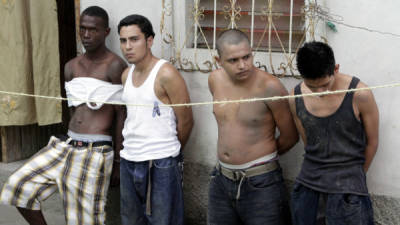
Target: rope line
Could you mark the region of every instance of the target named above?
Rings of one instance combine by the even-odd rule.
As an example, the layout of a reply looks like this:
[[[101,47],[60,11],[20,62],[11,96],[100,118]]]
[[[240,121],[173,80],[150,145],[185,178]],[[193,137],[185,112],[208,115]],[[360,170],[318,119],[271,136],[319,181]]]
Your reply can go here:
[[[221,104],[245,103],[261,101],[275,101],[279,100],[292,99],[301,97],[318,96],[337,94],[351,92],[371,90],[382,88],[388,88],[399,87],[400,83],[394,83],[390,84],[359,88],[331,91],[320,92],[294,95],[279,96],[260,98],[241,99],[235,100],[220,100],[204,102],[191,103],[169,104],[164,104],[158,106],[160,107],[183,107],[208,105]],[[47,99],[67,101],[69,100],[87,102],[87,99],[77,99],[60,97],[39,95],[30,94],[4,91],[0,91],[0,94],[12,95],[17,96],[30,97]],[[116,105],[134,106],[143,107],[154,107],[154,104],[139,104],[116,102],[99,101],[90,99],[90,103],[96,103]]]

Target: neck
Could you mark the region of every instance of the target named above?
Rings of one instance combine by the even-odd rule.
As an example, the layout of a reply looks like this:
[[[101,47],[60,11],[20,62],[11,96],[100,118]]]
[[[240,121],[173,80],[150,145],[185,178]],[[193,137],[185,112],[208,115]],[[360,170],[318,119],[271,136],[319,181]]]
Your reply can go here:
[[[86,58],[92,61],[93,61],[105,58],[104,57],[106,52],[108,52],[108,50],[105,45],[102,46],[94,50],[90,51],[86,51],[84,54]]]
[[[151,51],[148,51],[144,57],[141,61],[136,63],[135,66],[135,71],[140,72],[142,72],[147,70],[150,69],[148,68],[153,66],[152,61],[156,59],[157,58],[152,55]]]
[[[246,87],[250,85],[250,86],[252,85],[254,80],[255,80],[257,71],[256,71],[255,68],[251,69],[250,73],[251,75],[247,77],[247,78],[243,80],[239,80],[233,79],[231,78],[233,84],[239,86]]]

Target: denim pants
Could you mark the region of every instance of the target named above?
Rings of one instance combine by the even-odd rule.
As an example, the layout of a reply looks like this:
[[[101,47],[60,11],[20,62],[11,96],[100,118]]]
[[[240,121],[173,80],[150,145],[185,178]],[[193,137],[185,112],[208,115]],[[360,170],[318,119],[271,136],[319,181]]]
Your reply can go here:
[[[373,214],[373,210],[369,196],[364,196],[352,194],[337,194],[323,193],[310,189],[299,183],[296,183],[293,190],[292,197],[292,216],[294,225],[316,225],[317,214],[319,206],[319,200],[320,196],[326,197],[326,201],[325,205],[326,209],[325,214],[325,219],[326,225],[374,225]]]
[[[264,174],[246,178],[242,182],[231,180],[223,175],[216,169],[212,172],[209,188],[208,217],[208,225],[284,225],[291,224],[289,206],[287,200],[287,192],[283,180],[281,168],[275,170]],[[240,195],[238,195],[237,191],[240,191]]]
[[[149,161],[139,162],[134,162],[121,159],[120,166],[121,211],[121,217],[122,225],[182,225],[184,220],[182,182],[182,171],[180,157],[168,158],[153,160],[153,166],[149,171]],[[146,208],[148,177],[150,172],[151,178],[151,215],[146,215]]]

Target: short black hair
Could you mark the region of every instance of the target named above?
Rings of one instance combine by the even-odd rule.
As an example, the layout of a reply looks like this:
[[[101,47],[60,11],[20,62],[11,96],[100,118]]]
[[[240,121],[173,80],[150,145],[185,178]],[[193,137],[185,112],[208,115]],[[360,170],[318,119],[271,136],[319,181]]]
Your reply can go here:
[[[313,42],[308,42],[303,45],[299,50],[296,57],[297,63],[297,67],[302,77],[306,79],[315,79],[327,76],[330,76],[334,74],[335,66],[335,60],[333,51],[331,47],[325,43],[316,41],[311,41]]]
[[[118,27],[118,33],[120,33],[121,28],[124,26],[137,25],[140,29],[142,33],[144,33],[146,39],[151,36],[154,38],[155,34],[151,23],[147,18],[141,15],[136,14],[132,14],[124,18],[119,22]]]
[[[235,45],[245,41],[250,45],[250,41],[248,37],[243,31],[236,29],[229,29],[220,33],[217,39],[216,44],[216,48],[219,56],[221,56],[222,52],[222,49],[224,44]]]
[[[88,16],[93,16],[101,18],[103,20],[104,24],[103,24],[105,28],[109,28],[109,18],[107,12],[102,8],[98,6],[91,6],[87,8],[81,13],[81,16],[87,15]]]

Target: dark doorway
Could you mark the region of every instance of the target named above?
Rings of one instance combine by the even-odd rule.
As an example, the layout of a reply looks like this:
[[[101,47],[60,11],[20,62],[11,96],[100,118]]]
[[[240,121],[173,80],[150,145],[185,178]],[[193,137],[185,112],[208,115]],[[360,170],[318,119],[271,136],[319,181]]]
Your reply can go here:
[[[60,64],[60,72],[61,92],[63,97],[65,97],[64,80],[64,67],[66,63],[77,55],[76,38],[76,28],[75,5],[75,1],[69,0],[57,0],[58,17],[59,35],[59,42]],[[64,100],[63,105],[63,126],[66,130],[68,126],[69,116],[67,104]]]

